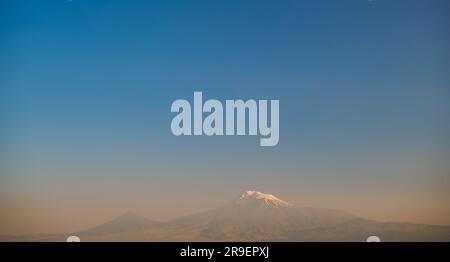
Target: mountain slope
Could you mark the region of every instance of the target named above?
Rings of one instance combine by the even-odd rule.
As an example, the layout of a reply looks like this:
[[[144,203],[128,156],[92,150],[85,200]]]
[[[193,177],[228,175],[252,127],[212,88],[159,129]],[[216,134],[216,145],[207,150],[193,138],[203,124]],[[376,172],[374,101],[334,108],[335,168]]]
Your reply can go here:
[[[373,235],[380,237],[381,241],[386,242],[450,242],[450,226],[429,225],[408,223],[390,222],[381,222],[362,220],[358,221],[356,220],[343,224],[327,227],[323,227],[306,230],[292,231],[279,241],[307,241],[322,242],[326,241],[341,242],[355,242],[366,241],[367,237]]]

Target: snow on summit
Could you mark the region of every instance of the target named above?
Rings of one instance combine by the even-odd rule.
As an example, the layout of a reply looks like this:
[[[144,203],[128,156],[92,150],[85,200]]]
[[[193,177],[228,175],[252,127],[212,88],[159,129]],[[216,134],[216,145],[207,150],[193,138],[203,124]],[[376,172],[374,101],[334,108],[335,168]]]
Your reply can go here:
[[[241,196],[237,201],[238,204],[260,204],[267,207],[287,207],[292,205],[287,202],[282,200],[270,194],[266,194],[258,191],[253,191],[249,190],[249,191],[244,192]]]

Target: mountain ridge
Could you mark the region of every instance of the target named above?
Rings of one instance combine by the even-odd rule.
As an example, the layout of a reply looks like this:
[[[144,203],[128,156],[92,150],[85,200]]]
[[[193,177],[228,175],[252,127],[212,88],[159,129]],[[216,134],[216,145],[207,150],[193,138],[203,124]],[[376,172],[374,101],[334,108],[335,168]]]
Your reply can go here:
[[[299,207],[280,199],[273,195],[253,190],[249,190],[233,200],[218,207],[201,212],[183,216],[167,221],[159,221],[151,220],[141,215],[128,211],[105,223],[70,234],[79,236],[84,241],[232,241],[365,241],[368,236],[377,235],[384,241],[450,241],[450,226],[428,225],[400,222],[380,222],[359,217],[345,211],[321,208]],[[69,235],[39,235],[15,237],[10,241],[60,241]],[[5,237],[1,237],[0,241],[5,241]]]

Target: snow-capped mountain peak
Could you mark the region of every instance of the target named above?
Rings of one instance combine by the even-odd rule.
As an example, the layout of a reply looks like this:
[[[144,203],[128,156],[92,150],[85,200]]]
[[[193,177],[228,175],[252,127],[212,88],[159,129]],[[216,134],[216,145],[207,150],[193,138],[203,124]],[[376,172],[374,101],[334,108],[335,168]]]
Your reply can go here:
[[[262,206],[269,207],[287,207],[291,206],[291,204],[276,197],[274,195],[262,193],[263,192],[249,190],[249,191],[244,192],[236,202],[239,204],[258,204]]]

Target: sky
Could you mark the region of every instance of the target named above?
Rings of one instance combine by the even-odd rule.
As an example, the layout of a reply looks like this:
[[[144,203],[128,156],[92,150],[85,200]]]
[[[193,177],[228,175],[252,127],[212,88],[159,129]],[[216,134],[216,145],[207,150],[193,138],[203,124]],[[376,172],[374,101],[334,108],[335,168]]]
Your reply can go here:
[[[129,209],[151,218],[163,220],[215,207],[250,189],[271,193],[296,205],[342,209],[370,219],[450,225],[450,36],[448,32],[450,3],[445,0],[245,1],[117,1],[67,0],[25,1],[0,1],[0,234],[74,231],[106,221]],[[278,99],[280,103],[280,141],[276,147],[259,147],[259,137],[172,136],[170,104],[178,98],[192,101],[194,91],[202,91],[204,99]]]

